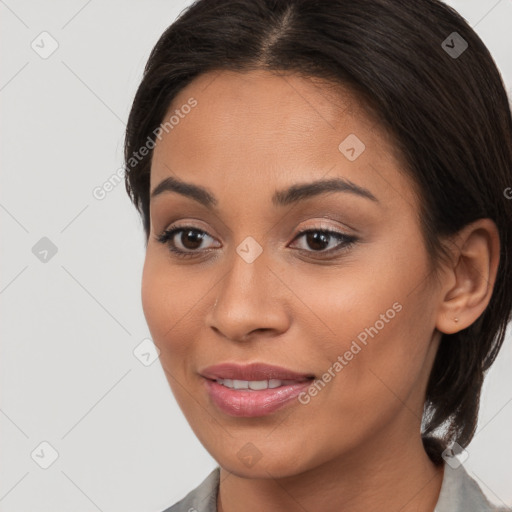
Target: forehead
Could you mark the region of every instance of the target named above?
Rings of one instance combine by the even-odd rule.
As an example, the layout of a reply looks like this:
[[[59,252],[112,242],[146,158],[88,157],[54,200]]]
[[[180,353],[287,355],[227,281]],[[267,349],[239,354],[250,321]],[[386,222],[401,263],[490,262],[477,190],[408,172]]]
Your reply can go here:
[[[272,191],[298,182],[314,179],[341,176],[372,190],[389,189],[390,184],[399,194],[410,195],[411,183],[397,171],[402,164],[392,139],[348,89],[322,80],[291,74],[279,74],[259,70],[242,73],[223,71],[210,72],[199,76],[175,97],[162,122],[173,120],[162,132],[154,151],[151,173],[151,189],[168,176],[173,175],[185,181],[202,184],[222,194],[229,191],[253,193],[272,182]],[[359,156],[354,160],[347,158],[346,147],[355,145]]]

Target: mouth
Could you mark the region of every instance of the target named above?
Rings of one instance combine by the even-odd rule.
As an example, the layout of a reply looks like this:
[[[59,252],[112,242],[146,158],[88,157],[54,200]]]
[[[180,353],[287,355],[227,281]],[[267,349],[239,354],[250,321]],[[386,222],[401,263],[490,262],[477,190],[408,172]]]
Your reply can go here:
[[[275,387],[276,381],[302,381],[316,377],[310,373],[302,373],[287,368],[258,362],[249,364],[227,363],[223,363],[207,367],[199,372],[203,377],[212,380],[249,382],[256,383],[265,381],[272,384],[270,387]]]
[[[312,377],[300,380],[282,380],[278,379],[260,380],[254,380],[250,381],[246,380],[230,379],[215,379],[215,382],[230,389],[237,390],[259,391],[269,389],[274,389],[299,383],[312,380]]]
[[[310,385],[315,376],[310,374],[296,372],[289,369],[261,363],[254,363],[247,365],[225,363],[206,368],[199,373],[205,380],[206,389],[212,404],[222,412],[230,416],[245,417],[256,417],[270,414],[287,405],[294,403],[299,404],[299,400],[293,400]]]

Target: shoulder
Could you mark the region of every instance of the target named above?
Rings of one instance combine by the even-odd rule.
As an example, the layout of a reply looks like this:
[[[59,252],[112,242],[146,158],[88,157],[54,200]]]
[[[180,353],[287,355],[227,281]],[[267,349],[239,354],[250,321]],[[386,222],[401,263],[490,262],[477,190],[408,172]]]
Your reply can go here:
[[[463,465],[456,467],[452,467],[446,463],[444,465],[444,475],[440,495],[434,512],[512,512],[511,508],[496,506],[489,501],[476,481],[468,473]]]
[[[216,467],[196,488],[191,491],[181,500],[162,512],[217,512],[217,496],[220,478],[220,468]]]

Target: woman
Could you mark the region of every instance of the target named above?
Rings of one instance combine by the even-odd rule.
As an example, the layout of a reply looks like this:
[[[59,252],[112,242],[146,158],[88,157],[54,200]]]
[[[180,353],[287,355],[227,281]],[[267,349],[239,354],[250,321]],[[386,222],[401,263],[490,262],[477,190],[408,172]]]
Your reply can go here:
[[[150,56],[130,113],[125,149],[127,189],[142,218],[147,238],[142,287],[143,310],[171,388],[193,431],[219,465],[192,493],[167,511],[390,511],[443,512],[496,510],[464,468],[465,449],[474,435],[483,378],[501,347],[511,311],[512,204],[506,194],[512,183],[512,119],[503,83],[490,54],[476,34],[456,12],[438,1],[346,0],[198,0],[163,33]]]

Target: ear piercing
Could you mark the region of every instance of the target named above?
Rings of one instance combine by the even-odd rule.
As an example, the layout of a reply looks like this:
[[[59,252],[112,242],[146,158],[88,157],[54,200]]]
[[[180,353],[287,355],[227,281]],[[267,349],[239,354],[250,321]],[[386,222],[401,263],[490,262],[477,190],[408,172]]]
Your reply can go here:
[[[459,322],[459,318],[454,318],[455,323],[456,322]]]

